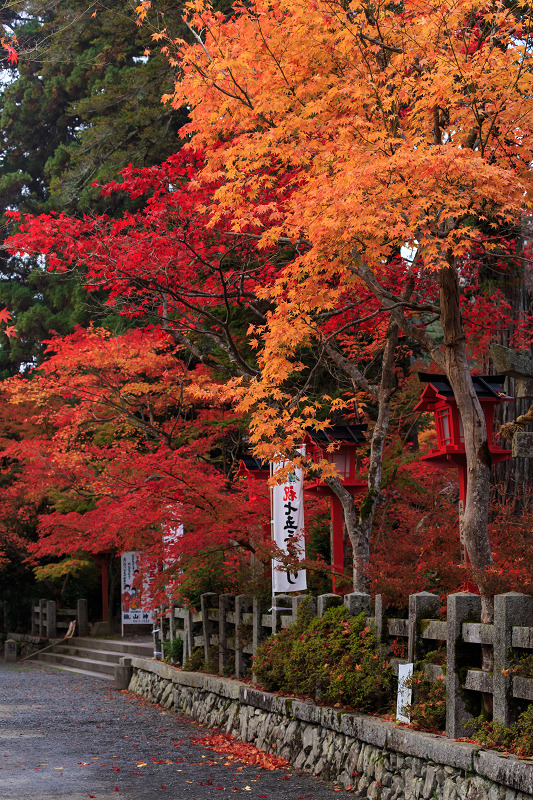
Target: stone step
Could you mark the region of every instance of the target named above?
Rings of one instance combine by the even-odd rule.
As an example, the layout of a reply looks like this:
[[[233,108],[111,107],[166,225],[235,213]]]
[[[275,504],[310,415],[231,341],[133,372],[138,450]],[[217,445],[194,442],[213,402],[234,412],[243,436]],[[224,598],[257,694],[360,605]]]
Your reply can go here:
[[[68,667],[75,671],[76,669],[85,670],[95,673],[107,675],[113,678],[115,664],[103,662],[92,658],[82,658],[75,656],[49,651],[49,652],[36,655],[36,660],[48,666],[53,666],[61,668]]]
[[[140,642],[117,639],[82,637],[75,637],[71,639],[58,641],[51,650],[41,653],[36,653],[34,659],[40,663],[47,666],[113,680],[115,667],[122,657],[137,656],[148,658],[153,657],[153,644],[149,642]]]
[[[137,642],[118,639],[109,639],[86,637],[75,637],[70,640],[71,645],[78,646],[95,650],[101,650],[109,652],[116,652],[122,655],[137,655],[145,657],[153,657],[153,642]]]
[[[52,651],[55,654],[69,656],[75,656],[82,659],[86,659],[98,661],[106,663],[118,664],[121,658],[125,656],[142,655],[139,653],[125,653],[114,650],[107,650],[78,646],[74,644],[57,644]],[[153,648],[150,649],[149,657],[153,656]]]
[[[43,666],[49,668],[72,672],[90,677],[104,680],[109,682],[113,682],[114,676],[99,672],[95,672],[90,670],[79,667],[74,667],[51,663],[47,663],[44,659],[33,663],[36,665]]]

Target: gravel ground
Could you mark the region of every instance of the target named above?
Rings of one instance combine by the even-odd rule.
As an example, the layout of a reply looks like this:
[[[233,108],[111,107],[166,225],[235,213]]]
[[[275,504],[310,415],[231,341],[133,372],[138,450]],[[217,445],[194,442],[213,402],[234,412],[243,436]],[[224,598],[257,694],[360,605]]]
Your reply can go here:
[[[86,800],[91,797],[100,800],[201,800],[222,797],[221,792],[237,794],[241,797],[272,800],[331,800],[339,795],[316,779],[293,770],[269,771],[228,761],[224,756],[194,743],[192,739],[206,735],[209,731],[191,720],[151,705],[128,693],[114,691],[106,681],[31,664],[13,665],[0,662],[0,799],[5,800]]]

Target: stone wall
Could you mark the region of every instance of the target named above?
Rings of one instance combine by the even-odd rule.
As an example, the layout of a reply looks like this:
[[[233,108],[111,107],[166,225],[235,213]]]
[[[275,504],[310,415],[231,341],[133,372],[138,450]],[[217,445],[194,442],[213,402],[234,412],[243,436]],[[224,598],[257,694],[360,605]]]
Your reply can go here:
[[[235,680],[178,670],[162,662],[133,658],[130,691],[170,709],[195,717],[204,725],[221,729],[265,751],[285,758],[297,768],[338,784],[360,796],[374,800],[533,800],[533,761],[505,756],[469,743],[453,741],[444,737],[415,731],[378,718],[317,705],[294,698],[279,697]]]
[[[35,653],[42,649],[46,646],[51,643],[50,640],[31,635],[9,632],[0,637],[2,648],[6,639],[14,640],[16,643],[17,657],[24,658]]]

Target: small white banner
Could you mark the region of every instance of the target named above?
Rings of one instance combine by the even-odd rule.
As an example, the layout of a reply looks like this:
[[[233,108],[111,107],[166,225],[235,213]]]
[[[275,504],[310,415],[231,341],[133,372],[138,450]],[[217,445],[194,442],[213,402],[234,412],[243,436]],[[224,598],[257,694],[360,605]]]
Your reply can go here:
[[[142,588],[138,585],[138,566],[140,559],[140,553],[136,551],[130,551],[122,554],[121,559],[121,588],[122,610],[122,624],[152,624],[153,620],[153,611],[149,611],[143,608],[142,600],[144,595],[149,597],[149,589],[148,582],[144,580]]]
[[[275,485],[272,490],[273,524],[273,538],[276,545],[285,552],[296,556],[300,560],[305,557],[304,514],[303,491],[303,472],[300,468],[288,474],[286,483]],[[282,593],[306,590],[307,586],[305,569],[297,570],[288,569],[278,560],[272,559],[272,593]],[[286,465],[287,461],[272,464],[273,475]]]
[[[396,720],[406,724],[410,724],[410,709],[412,701],[412,689],[411,680],[413,676],[413,663],[398,664],[398,690],[397,701]]]
[[[184,534],[184,528],[182,523],[174,522],[163,527],[163,543],[164,547],[163,562],[163,569],[173,565],[175,560],[173,548]]]

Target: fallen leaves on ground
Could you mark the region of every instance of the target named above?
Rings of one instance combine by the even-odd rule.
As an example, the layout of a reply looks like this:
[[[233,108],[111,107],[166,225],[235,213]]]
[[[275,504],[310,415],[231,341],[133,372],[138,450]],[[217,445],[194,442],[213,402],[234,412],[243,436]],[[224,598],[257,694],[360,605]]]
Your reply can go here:
[[[238,741],[232,735],[223,733],[216,733],[201,737],[192,738],[193,743],[215,751],[219,753],[223,753],[227,759],[233,761],[237,760],[242,762],[247,765],[255,765],[269,771],[288,768],[290,766],[289,762],[282,758],[268,754],[260,750],[251,744]]]

